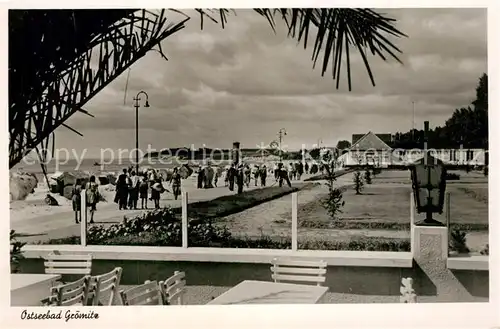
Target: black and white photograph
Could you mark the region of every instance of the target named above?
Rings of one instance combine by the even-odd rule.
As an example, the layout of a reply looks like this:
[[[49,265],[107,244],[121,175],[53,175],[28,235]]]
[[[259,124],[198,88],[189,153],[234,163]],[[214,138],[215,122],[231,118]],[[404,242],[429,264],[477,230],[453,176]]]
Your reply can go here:
[[[375,304],[490,303],[489,245],[490,241],[488,91],[488,8],[393,8],[324,7],[318,8],[103,8],[8,8],[8,115],[10,262],[10,304],[18,320],[47,319],[56,322],[91,324],[103,317],[107,308],[127,315],[129,306],[161,306],[168,310],[179,305]]]

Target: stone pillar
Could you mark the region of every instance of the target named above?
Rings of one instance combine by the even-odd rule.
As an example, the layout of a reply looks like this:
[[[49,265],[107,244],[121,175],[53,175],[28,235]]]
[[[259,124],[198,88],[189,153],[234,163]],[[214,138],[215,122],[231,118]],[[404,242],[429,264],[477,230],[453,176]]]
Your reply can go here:
[[[416,287],[416,295],[420,296],[418,289],[424,281],[428,286],[429,282],[435,287],[436,297],[431,298],[433,302],[471,302],[475,300],[463,285],[447,267],[448,249],[448,231],[447,227],[430,226],[415,226],[415,209],[412,194],[411,199],[411,250],[415,263],[420,269],[419,278],[415,279]],[[420,297],[416,298],[420,301]]]
[[[241,159],[240,158],[240,143],[238,142],[233,142],[232,153],[232,163],[236,164],[237,165],[239,164]]]

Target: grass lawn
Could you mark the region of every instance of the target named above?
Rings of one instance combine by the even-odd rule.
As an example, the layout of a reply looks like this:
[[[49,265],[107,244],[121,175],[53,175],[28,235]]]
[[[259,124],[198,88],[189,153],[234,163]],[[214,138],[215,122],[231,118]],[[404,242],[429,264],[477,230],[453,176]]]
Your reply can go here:
[[[298,191],[304,189],[312,188],[316,183],[294,183],[294,187],[290,188],[286,186],[281,187],[277,186],[269,187],[247,191],[240,194],[227,195],[207,201],[197,202],[189,205],[188,210],[188,216],[190,219],[197,218],[203,218],[205,219],[221,217],[233,214],[275,199]],[[182,210],[181,208],[175,208],[173,212],[180,214]]]
[[[327,195],[322,195],[312,202],[299,206],[298,215],[299,222],[301,227],[320,228],[367,229],[391,229],[398,230],[409,229],[410,221],[410,198],[411,186],[407,184],[384,184],[366,185],[361,195],[356,195],[354,190],[350,187],[343,195],[345,205],[338,221],[332,221],[321,204]],[[488,222],[487,187],[481,187],[474,184],[469,185],[465,184],[457,185],[447,185],[447,191],[451,193],[451,225],[466,230],[488,230]],[[445,223],[445,214],[435,214],[434,218]],[[423,215],[416,214],[416,220],[423,219]]]

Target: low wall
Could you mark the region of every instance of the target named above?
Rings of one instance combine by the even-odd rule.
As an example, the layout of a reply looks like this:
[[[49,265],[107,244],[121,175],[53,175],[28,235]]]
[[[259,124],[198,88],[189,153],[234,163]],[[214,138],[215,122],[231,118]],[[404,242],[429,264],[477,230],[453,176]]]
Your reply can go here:
[[[146,280],[164,280],[177,270],[186,272],[188,285],[199,286],[234,286],[244,280],[254,280],[271,281],[270,262],[274,257],[300,259],[324,259],[328,265],[326,285],[332,293],[378,296],[400,296],[401,279],[407,277],[413,278],[415,290],[421,301],[435,302],[439,289],[436,285],[436,281],[428,277],[425,271],[415,264],[411,253],[403,252],[318,251],[195,248],[108,246],[54,246],[26,246],[25,254],[26,259],[22,261],[20,271],[26,273],[44,273],[43,258],[55,248],[62,253],[82,254],[90,252],[93,256],[92,274],[101,274],[109,271],[118,266],[123,268],[122,285],[133,285],[142,283]],[[476,301],[487,301],[489,294],[489,272],[485,270],[474,270],[474,262],[468,262],[469,269],[465,269],[458,258],[450,263],[463,268],[449,270],[460,284],[468,293],[467,298],[454,300],[467,302]],[[484,262],[484,257],[476,262]]]

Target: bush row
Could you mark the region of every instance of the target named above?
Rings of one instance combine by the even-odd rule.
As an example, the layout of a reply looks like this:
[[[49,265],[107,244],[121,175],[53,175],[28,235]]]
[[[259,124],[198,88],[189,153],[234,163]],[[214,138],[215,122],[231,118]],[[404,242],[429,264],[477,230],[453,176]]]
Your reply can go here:
[[[299,239],[298,244],[298,248],[302,250],[341,250],[364,251],[399,251],[410,252],[410,239],[396,239],[376,237],[361,237],[350,240],[331,241],[313,240],[312,239],[306,240]],[[193,247],[245,248],[264,249],[291,249],[291,239],[288,237],[273,237],[263,235],[257,238],[239,237],[233,237],[229,234],[224,237],[224,233],[220,235],[212,231],[210,239],[201,237],[195,229],[193,232],[189,232],[189,239],[188,246]],[[154,232],[144,232],[136,235],[128,235],[118,236],[109,239],[100,244],[111,245],[142,246],[163,246],[176,247],[181,246],[181,236],[177,233],[172,233],[171,235]],[[80,244],[80,237],[77,236],[67,237],[68,238],[50,240],[47,244]]]
[[[326,229],[369,229],[392,230],[410,230],[410,223],[402,223],[378,221],[367,221],[359,220],[341,219],[329,222],[316,221],[312,220],[299,220],[299,227],[303,228]],[[450,228],[467,231],[487,231],[489,228],[489,224],[479,223],[452,223]]]

